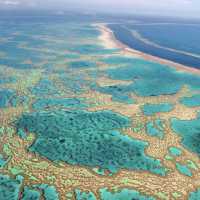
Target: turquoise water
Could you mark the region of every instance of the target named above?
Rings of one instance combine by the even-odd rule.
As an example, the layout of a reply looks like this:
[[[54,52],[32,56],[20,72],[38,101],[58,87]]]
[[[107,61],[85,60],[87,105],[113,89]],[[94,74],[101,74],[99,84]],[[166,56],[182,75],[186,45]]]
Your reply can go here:
[[[113,86],[109,86],[101,87],[97,86],[91,87],[95,90],[99,91],[99,92],[112,95],[112,100],[115,101],[127,104],[133,104],[135,103],[134,99],[130,97],[130,92],[131,91],[127,90],[127,86],[125,85],[115,85]]]
[[[135,190],[131,189],[122,189],[117,192],[110,192],[107,188],[103,188],[99,190],[100,195],[100,199],[103,200],[138,200],[155,200],[155,198],[142,194],[139,192]],[[76,196],[76,200],[95,200],[97,199],[93,193],[91,192],[81,192],[81,190],[77,189],[75,191]]]
[[[59,195],[55,187],[53,186],[51,186],[47,184],[39,184],[37,185],[33,185],[33,189],[34,188],[41,190],[42,190],[42,191],[44,195],[45,200],[59,200]]]
[[[40,80],[36,86],[32,88],[32,93],[40,97],[42,94],[42,96],[49,95],[53,95],[53,96],[58,94],[59,92],[58,93],[58,88],[56,88],[55,84],[51,81],[47,79],[43,79],[41,80]]]
[[[185,165],[179,164],[181,163],[176,163],[176,167],[178,171],[182,174],[187,176],[192,177],[192,173],[190,169]]]
[[[42,61],[41,57],[36,54],[36,52],[32,51],[27,51],[23,49],[17,47],[17,44],[9,42],[4,45],[5,44],[0,44],[0,49],[2,49],[6,52],[7,56],[6,58],[1,58],[0,61],[0,65],[6,65],[10,67],[12,67],[18,69],[29,69],[33,68],[33,65],[29,64],[24,64],[23,61],[28,59],[26,58],[30,58],[33,62],[38,63]]]
[[[0,174],[0,199],[5,200],[18,200],[20,195],[22,200],[37,200],[41,199],[43,193],[45,200],[59,200],[59,196],[55,187],[46,184],[42,184],[27,186],[24,187],[23,182],[24,178],[21,176],[16,176],[16,178],[12,178],[9,176]]]
[[[83,99],[73,98],[49,98],[47,99],[38,99],[32,106],[34,110],[50,109],[61,108],[66,108],[79,109],[83,108],[82,109],[87,107],[87,105],[85,104]]]
[[[14,83],[16,83],[16,78],[11,76],[5,77],[5,75],[1,74],[0,75],[0,84]]]
[[[191,89],[198,90],[200,89],[200,80],[199,76],[197,76],[185,73],[179,73],[172,68],[166,67],[165,65],[161,65],[157,63],[136,59],[132,63],[126,66],[107,70],[107,73],[110,78],[117,80],[124,80],[133,81],[133,83],[128,85],[123,85],[123,90],[121,91],[121,95],[127,93],[132,92],[140,96],[151,96],[168,95],[172,95],[177,93],[186,83]]]
[[[78,189],[76,189],[75,192],[76,196],[76,200],[97,200],[95,196],[92,192],[82,192]]]
[[[3,90],[0,90],[0,98],[1,96],[0,101],[0,108],[4,108],[9,106],[11,98],[15,95],[15,91],[11,90],[5,90],[7,89]]]
[[[164,135],[163,122],[162,120],[158,119],[157,120],[148,122],[147,124],[146,122],[146,131],[148,135],[159,138],[159,139],[163,139]]]
[[[169,112],[173,109],[173,105],[169,103],[161,103],[159,104],[145,104],[142,108],[143,113],[148,116],[151,116],[161,112]]]
[[[199,155],[200,157],[200,143],[199,141],[200,135],[199,131],[200,127],[200,115],[198,115],[197,119],[191,120],[181,120],[174,118],[171,121],[171,126],[175,133],[176,133],[182,137],[182,141],[181,141],[184,146],[191,151]]]
[[[73,47],[69,48],[72,52],[75,52],[80,54],[89,55],[97,55],[106,54],[104,55],[117,52],[119,51],[116,49],[105,49],[101,47],[103,46],[98,45],[86,44],[84,45],[77,45]]]
[[[22,195],[22,200],[40,200],[41,195],[39,191],[32,189],[28,187],[24,187],[24,189]]]
[[[107,188],[103,188],[105,189],[100,189],[101,200],[136,200],[134,199],[141,200],[155,200],[155,198],[146,196],[147,195],[144,195],[135,190],[127,189],[122,189],[121,191],[117,192],[114,193],[107,190]]]
[[[135,58],[131,57],[121,56],[111,56],[101,59],[100,60],[100,61],[105,63],[109,65],[125,65],[133,63],[134,65],[135,61]]]
[[[0,89],[0,108],[15,107],[19,105],[25,105],[28,101],[28,97],[24,96],[21,96],[17,95],[15,91],[10,89]]]
[[[87,80],[86,81],[85,74],[81,73],[78,71],[74,74],[72,74],[65,72],[64,73],[62,72],[59,73],[59,77],[62,84],[70,91],[75,94],[81,94],[88,91],[91,87],[92,83]],[[94,73],[96,72],[95,70]]]
[[[165,171],[158,160],[149,157],[143,152],[147,145],[146,143],[138,140],[135,140],[122,134],[119,130],[130,126],[130,120],[126,117],[110,111],[89,112],[85,111],[56,111],[52,112],[37,112],[23,115],[18,121],[16,125],[17,125],[18,130],[23,129],[33,133],[36,135],[36,141],[29,147],[29,151],[37,153],[47,158],[52,161],[63,161],[75,165],[81,165],[91,167],[95,167],[97,166],[103,169],[107,169],[114,172],[122,168],[140,170],[147,170],[153,173],[164,175]]]
[[[174,156],[180,156],[182,153],[181,149],[180,149],[176,147],[170,147],[169,150],[170,154]]]
[[[8,161],[8,159],[5,159],[3,155],[1,153],[0,155],[0,169],[4,167]]]
[[[105,110],[94,112],[85,111],[93,106],[102,106],[103,102],[96,102],[96,98],[90,98],[90,93],[97,91],[101,93],[111,95],[112,100],[125,104],[139,104],[132,96],[136,95],[144,97],[164,95],[174,95],[185,85],[194,90],[200,90],[200,78],[194,75],[178,72],[174,69],[167,66],[126,56],[119,56],[120,49],[106,49],[96,41],[100,33],[87,23],[48,20],[41,21],[37,19],[24,21],[17,18],[0,24],[0,50],[0,109],[14,107],[13,112],[19,113],[19,117],[8,125],[16,128],[16,132],[22,139],[26,140],[29,133],[33,133],[35,137],[33,143],[26,147],[27,153],[31,153],[55,163],[64,162],[75,166],[79,165],[87,168],[95,175],[100,174],[106,178],[107,174],[111,179],[120,169],[143,171],[163,176],[167,173],[165,168],[159,160],[150,156],[145,153],[148,143],[126,135],[124,129],[130,129],[136,124],[132,123],[132,119],[113,111]],[[18,199],[20,189],[23,200],[38,199],[41,193],[47,200],[55,200],[60,198],[55,186],[45,184],[22,186],[21,179],[1,175],[0,180],[0,199]],[[182,144],[195,153],[199,154],[199,119],[188,121],[173,119],[173,128],[183,137]],[[146,125],[147,134],[160,139],[164,138],[164,127],[161,119],[154,118],[157,113],[171,111],[175,105],[164,103],[155,105],[145,105],[145,114],[153,117],[140,130]],[[118,192],[111,192],[102,188],[101,193],[103,199],[155,199],[130,189],[123,189]],[[111,86],[101,87],[97,84],[99,78],[107,77],[114,80],[128,80],[130,84],[116,84]],[[94,193],[76,190],[74,194],[80,199],[86,198],[95,200]],[[186,105],[197,105],[199,100],[198,95],[187,99],[179,100]],[[186,175],[190,175],[189,167],[178,165],[179,171]],[[6,166],[7,158],[0,155],[0,167]],[[179,152],[175,149],[169,149],[170,153],[178,156]],[[15,153],[19,157],[21,149]],[[20,114],[21,110],[28,112]]]
[[[19,191],[20,193],[20,188],[22,184],[21,177],[17,176],[16,179],[13,179],[6,175],[4,175],[0,174],[0,199],[5,200],[16,200],[18,199]]]
[[[69,62],[69,67],[77,69],[78,68],[90,68],[95,67],[98,65],[94,62],[88,61],[74,61],[70,63]]]
[[[180,103],[181,103],[188,107],[195,107],[200,106],[200,94],[196,94],[198,95],[194,95],[190,97],[183,97],[181,100],[180,98]]]
[[[189,196],[188,200],[199,200],[200,198],[200,189],[198,189],[195,191],[190,193]]]

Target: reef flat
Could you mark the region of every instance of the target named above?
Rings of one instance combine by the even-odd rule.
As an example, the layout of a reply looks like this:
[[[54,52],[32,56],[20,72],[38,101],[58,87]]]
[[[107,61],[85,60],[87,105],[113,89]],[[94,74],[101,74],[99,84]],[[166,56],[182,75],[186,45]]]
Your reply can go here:
[[[200,74],[166,63],[158,62],[153,59],[147,59],[134,50],[127,49],[116,41],[111,31],[101,24],[94,24],[90,22],[64,21],[40,21],[36,19],[28,23],[23,20],[13,26],[13,21],[0,22],[0,168],[0,199],[5,200],[67,200],[145,200],[198,199],[200,184],[199,138],[200,82]]]

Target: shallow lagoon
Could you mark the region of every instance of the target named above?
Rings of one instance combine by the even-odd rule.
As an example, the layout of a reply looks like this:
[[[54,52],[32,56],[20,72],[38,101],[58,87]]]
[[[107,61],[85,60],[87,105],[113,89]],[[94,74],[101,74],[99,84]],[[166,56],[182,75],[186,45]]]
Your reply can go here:
[[[32,106],[34,110],[39,110],[53,108],[62,108],[77,109],[86,108],[87,106],[83,99],[73,98],[49,98],[45,99],[38,99]]]
[[[22,184],[21,177],[17,176],[16,179],[11,179],[9,176],[0,174],[0,199],[9,200],[17,200],[19,195],[21,184]]]
[[[155,115],[156,113],[165,112],[169,112],[173,109],[173,105],[172,105],[168,103],[162,103],[160,104],[145,104],[142,108],[144,115],[149,116]]]
[[[122,91],[129,92],[133,92],[140,96],[144,96],[144,97],[148,96],[171,95],[176,94],[186,83],[191,89],[200,90],[199,84],[200,86],[200,78],[197,76],[185,73],[180,73],[169,67],[152,62],[150,62],[138,59],[134,59],[136,60],[127,66],[107,70],[107,73],[110,78],[117,80],[124,80],[133,81],[133,83],[129,85],[124,86],[124,90]]]
[[[146,123],[146,131],[148,135],[159,138],[159,139],[163,139],[164,135],[164,132],[163,121],[159,119],[154,120],[156,121],[150,121]]]
[[[153,173],[165,175],[165,169],[163,168],[158,160],[151,158],[145,155],[144,150],[146,148],[147,144],[141,141],[134,140],[127,136],[121,134],[119,130],[130,126],[130,120],[126,117],[110,111],[89,112],[83,111],[56,111],[54,112],[37,112],[30,114],[24,114],[17,123],[18,131],[20,129],[35,133],[37,138],[35,142],[29,147],[29,151],[37,153],[53,161],[63,161],[75,165],[81,165],[91,167],[99,166],[103,169],[107,169],[113,172],[123,169],[148,170]],[[130,158],[129,155],[133,155]]]
[[[198,189],[195,191],[190,193],[189,196],[188,200],[198,200],[200,197],[200,189]]]
[[[3,89],[1,90],[0,88],[0,108],[15,107],[18,105],[22,105],[27,103],[28,101],[28,97],[24,96],[20,96],[16,94],[16,91],[8,89]]]
[[[200,136],[199,138],[200,119],[200,115],[198,115],[198,117],[196,119],[192,120],[181,120],[174,118],[171,120],[171,124],[172,128],[173,129],[175,133],[179,134],[182,138],[182,144],[191,151],[199,155],[200,155],[200,151],[199,149],[200,145],[199,140]]]
[[[122,199],[131,200],[135,199],[140,200],[155,200],[155,198],[146,196],[139,193],[138,191],[126,189],[122,189],[121,191],[117,192],[114,193],[109,191],[105,188],[104,189],[100,189],[101,199],[104,200],[120,200]]]
[[[198,95],[194,95],[190,97],[184,97],[180,99],[180,102],[186,106],[189,107],[195,107],[200,106],[200,94],[196,94]]]
[[[129,94],[130,92],[127,88],[127,86],[123,85],[118,85],[110,86],[100,87],[96,85],[91,87],[93,88],[91,89],[93,89],[102,93],[108,94],[112,95],[112,100],[115,101],[124,103],[129,104],[134,104],[134,102],[135,102],[133,98],[131,98]]]
[[[23,177],[19,175],[14,179],[6,175],[1,175],[0,173],[0,198],[3,200],[15,200],[19,199],[19,196],[21,196],[21,199],[24,200],[29,200],[31,199],[36,200],[40,200],[43,195],[45,199],[46,200],[59,200],[59,197],[57,192],[54,186],[48,185],[46,184],[34,185],[27,187],[29,186],[23,186],[24,177]]]

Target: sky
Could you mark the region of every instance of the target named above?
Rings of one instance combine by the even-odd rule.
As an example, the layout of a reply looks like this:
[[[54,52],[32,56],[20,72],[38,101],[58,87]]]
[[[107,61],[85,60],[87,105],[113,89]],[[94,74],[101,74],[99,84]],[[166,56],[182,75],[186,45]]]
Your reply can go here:
[[[189,17],[196,18],[200,18],[200,0],[0,0],[0,9],[23,9],[27,10],[32,9],[53,9],[61,12],[65,10],[71,10],[69,9],[77,10],[81,10],[84,12],[102,12],[115,13],[138,14],[145,14],[171,16]]]

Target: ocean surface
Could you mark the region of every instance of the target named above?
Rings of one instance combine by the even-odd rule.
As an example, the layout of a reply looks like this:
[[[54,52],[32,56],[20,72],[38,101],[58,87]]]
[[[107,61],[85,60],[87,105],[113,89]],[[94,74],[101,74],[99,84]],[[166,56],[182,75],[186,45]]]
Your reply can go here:
[[[184,65],[191,66],[196,68],[200,68],[200,32],[200,23],[196,21],[195,22],[189,21],[190,22],[178,21],[169,22],[163,21],[152,21],[144,19],[135,23],[117,23],[109,24],[109,26],[113,31],[117,39],[123,43],[130,47],[148,54],[173,61]]]
[[[174,45],[175,39],[166,42],[167,35],[154,31],[159,37],[149,30],[153,22],[158,24],[159,20],[122,17],[87,15],[82,15],[69,13],[65,16],[49,15],[38,13],[33,16],[29,13],[19,16],[15,12],[15,16],[0,13],[0,200],[28,200],[32,199],[59,200],[65,199],[70,200],[125,200],[190,199],[200,199],[200,164],[199,160],[200,154],[200,113],[200,75],[192,74],[178,71],[172,67],[143,59],[133,55],[125,55],[123,48],[109,48],[100,37],[101,31],[93,24],[99,22],[112,23],[111,27],[120,40],[135,47],[135,43],[145,51],[154,52],[172,58],[190,62],[198,65],[199,48],[198,43],[198,36],[189,38],[191,42],[184,41],[183,47],[181,46],[183,38],[188,36],[176,37],[178,45]],[[150,25],[140,25],[144,21]],[[188,45],[192,43],[195,48]]]

